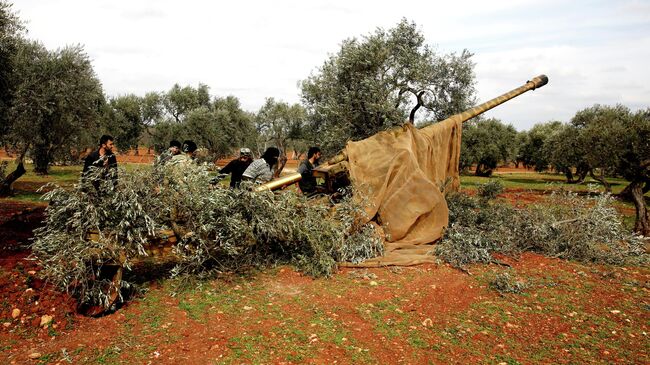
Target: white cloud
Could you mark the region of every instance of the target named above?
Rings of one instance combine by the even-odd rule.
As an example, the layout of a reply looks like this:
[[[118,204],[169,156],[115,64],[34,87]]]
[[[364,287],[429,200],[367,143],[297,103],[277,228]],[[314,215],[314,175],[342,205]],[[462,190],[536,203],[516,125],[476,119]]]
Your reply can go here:
[[[650,75],[646,71],[645,61],[650,58],[650,16],[648,1],[622,1],[618,2],[539,0],[497,2],[475,1],[300,1],[294,0],[233,2],[116,0],[112,1],[50,0],[22,0],[13,6],[28,23],[29,35],[51,48],[81,43],[93,59],[95,69],[109,95],[167,90],[175,83],[195,85],[202,82],[210,86],[213,94],[238,96],[244,107],[254,111],[270,96],[292,102],[299,102],[297,82],[305,78],[338,49],[342,40],[367,34],[378,27],[391,28],[403,17],[416,22],[430,43],[439,44],[439,52],[461,51],[464,47],[475,53],[478,98],[484,101],[522,84],[526,79],[544,72],[550,77],[549,85],[494,109],[489,115],[500,118],[520,129],[526,129],[534,123],[553,119],[568,120],[578,109],[598,103],[622,103],[634,108],[646,106],[650,97]]]

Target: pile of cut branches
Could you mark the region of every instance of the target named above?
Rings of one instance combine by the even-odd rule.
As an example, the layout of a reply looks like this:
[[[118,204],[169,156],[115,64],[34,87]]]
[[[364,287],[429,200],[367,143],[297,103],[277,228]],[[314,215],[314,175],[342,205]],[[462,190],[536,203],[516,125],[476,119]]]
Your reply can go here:
[[[528,206],[524,208],[516,208],[506,202],[495,200],[496,195],[503,189],[498,186],[499,182],[491,182],[479,188],[476,198],[462,193],[447,194],[447,200],[450,211],[450,225],[439,245],[435,247],[434,252],[439,258],[455,267],[464,269],[468,264],[494,262],[493,253],[516,254],[526,251],[532,251],[555,257],[579,261],[612,264],[642,264],[648,261],[648,256],[645,252],[645,239],[634,234],[624,227],[620,215],[613,206],[614,198],[609,194],[591,194],[584,198],[575,193],[564,191],[553,191],[545,202]]]
[[[371,224],[365,224],[364,207],[348,199],[334,207],[315,201],[309,201],[290,190],[277,195],[270,192],[255,193],[245,189],[235,190],[211,186],[209,171],[203,166],[185,166],[181,169],[173,167],[129,172],[121,170],[116,184],[98,171],[72,189],[56,187],[43,196],[50,202],[46,212],[46,225],[36,231],[32,247],[34,256],[42,263],[44,276],[51,282],[77,296],[82,304],[110,306],[107,294],[111,285],[101,275],[102,267],[121,261],[128,271],[133,261],[146,256],[145,245],[161,230],[173,230],[178,240],[174,252],[177,265],[171,270],[172,275],[190,274],[204,276],[220,272],[237,272],[283,263],[293,264],[300,270],[312,276],[329,276],[336,270],[338,261],[357,262],[383,254],[383,243]],[[124,279],[120,282],[123,289],[135,284]]]

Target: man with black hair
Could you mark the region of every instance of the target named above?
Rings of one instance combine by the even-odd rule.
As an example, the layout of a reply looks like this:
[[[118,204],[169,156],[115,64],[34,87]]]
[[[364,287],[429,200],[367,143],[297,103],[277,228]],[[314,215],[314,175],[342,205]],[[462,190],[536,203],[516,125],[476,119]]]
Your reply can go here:
[[[155,166],[162,166],[171,160],[175,156],[181,153],[181,148],[182,146],[180,142],[176,140],[172,140],[170,143],[169,148],[160,155],[156,161]]]
[[[195,154],[196,154],[197,147],[196,143],[190,140],[185,140],[182,145],[181,150],[184,153],[173,156],[169,162],[170,165],[190,164],[194,163]]]
[[[113,153],[114,143],[114,138],[109,135],[101,135],[99,142],[99,148],[87,155],[84,161],[84,167],[82,173],[82,180],[92,179],[92,183],[96,190],[99,190],[101,180],[110,178],[116,186],[117,182],[117,160],[115,154]],[[96,170],[100,168],[100,172]]]
[[[297,170],[302,176],[301,180],[298,183],[301,191],[306,195],[310,195],[317,192],[317,183],[316,179],[313,175],[313,168],[319,164],[319,160],[322,154],[319,147],[310,147],[308,151],[307,158],[301,162]]]
[[[265,183],[269,181],[273,178],[273,169],[275,165],[277,165],[280,154],[280,150],[275,147],[269,147],[259,159],[255,160],[247,167],[242,176],[247,180],[255,182]]]
[[[231,160],[225,167],[220,170],[220,174],[231,174],[230,188],[239,188],[242,177],[244,173],[249,166],[253,162],[252,155],[252,151],[248,148],[241,148],[239,158]]]

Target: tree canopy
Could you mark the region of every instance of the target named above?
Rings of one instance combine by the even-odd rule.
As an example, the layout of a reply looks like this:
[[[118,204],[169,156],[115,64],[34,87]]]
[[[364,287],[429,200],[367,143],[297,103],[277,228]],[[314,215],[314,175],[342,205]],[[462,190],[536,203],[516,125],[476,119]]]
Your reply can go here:
[[[255,120],[255,125],[259,136],[259,140],[258,144],[259,148],[264,149],[268,146],[277,146],[285,155],[289,148],[299,151],[305,149],[305,133],[304,129],[307,122],[307,113],[304,107],[299,104],[295,104],[291,105],[285,102],[277,101],[273,98],[267,98],[264,105],[260,109],[257,114]]]
[[[105,101],[101,85],[93,70],[89,59],[81,46],[70,46],[51,52],[37,42],[23,42],[17,53],[17,68],[18,80],[12,105],[9,110],[10,121],[9,130],[9,137],[23,152],[31,149],[37,173],[46,173],[55,153],[59,151],[85,146],[92,137],[93,131],[97,131],[99,126],[98,118],[101,107]]]
[[[338,53],[332,56],[314,73],[301,83],[302,98],[311,115],[312,129],[326,151],[332,154],[345,146],[346,141],[363,139],[379,131],[403,124],[409,118],[413,123],[416,110],[423,108],[430,118],[440,120],[466,109],[473,103],[474,87],[473,64],[470,59],[472,54],[466,51],[444,55],[437,54],[432,47],[425,43],[425,39],[414,23],[403,19],[397,26],[389,30],[379,29],[362,39],[352,38],[344,41]]]
[[[460,167],[462,170],[476,164],[476,175],[483,176],[490,176],[499,163],[513,161],[517,153],[517,147],[516,142],[517,136],[517,132],[512,125],[505,125],[497,119],[492,118],[484,120],[476,120],[467,122],[463,125]]]

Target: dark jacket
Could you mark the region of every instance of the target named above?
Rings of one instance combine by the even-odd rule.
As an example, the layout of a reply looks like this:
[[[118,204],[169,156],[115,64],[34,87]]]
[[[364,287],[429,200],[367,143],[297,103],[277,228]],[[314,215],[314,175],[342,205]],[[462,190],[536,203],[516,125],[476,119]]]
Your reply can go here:
[[[225,174],[231,174],[230,187],[232,188],[239,187],[240,183],[242,179],[242,176],[248,166],[251,164],[252,160],[244,161],[239,160],[241,159],[234,159],[228,163],[225,167],[220,170],[220,173]]]
[[[298,168],[297,172],[301,174],[302,176],[301,180],[298,183],[301,191],[305,194],[309,194],[315,192],[317,187],[317,183],[316,179],[313,175],[313,171],[314,167],[310,161],[306,159],[301,162]]]
[[[89,171],[91,167],[102,168],[105,170],[100,174],[100,178],[105,179],[112,179],[114,184],[117,184],[117,160],[115,155],[111,153],[100,157],[99,150],[95,150],[85,157],[84,166],[82,173],[82,178],[86,179]],[[92,182],[95,189],[99,189],[100,181],[96,180]]]

